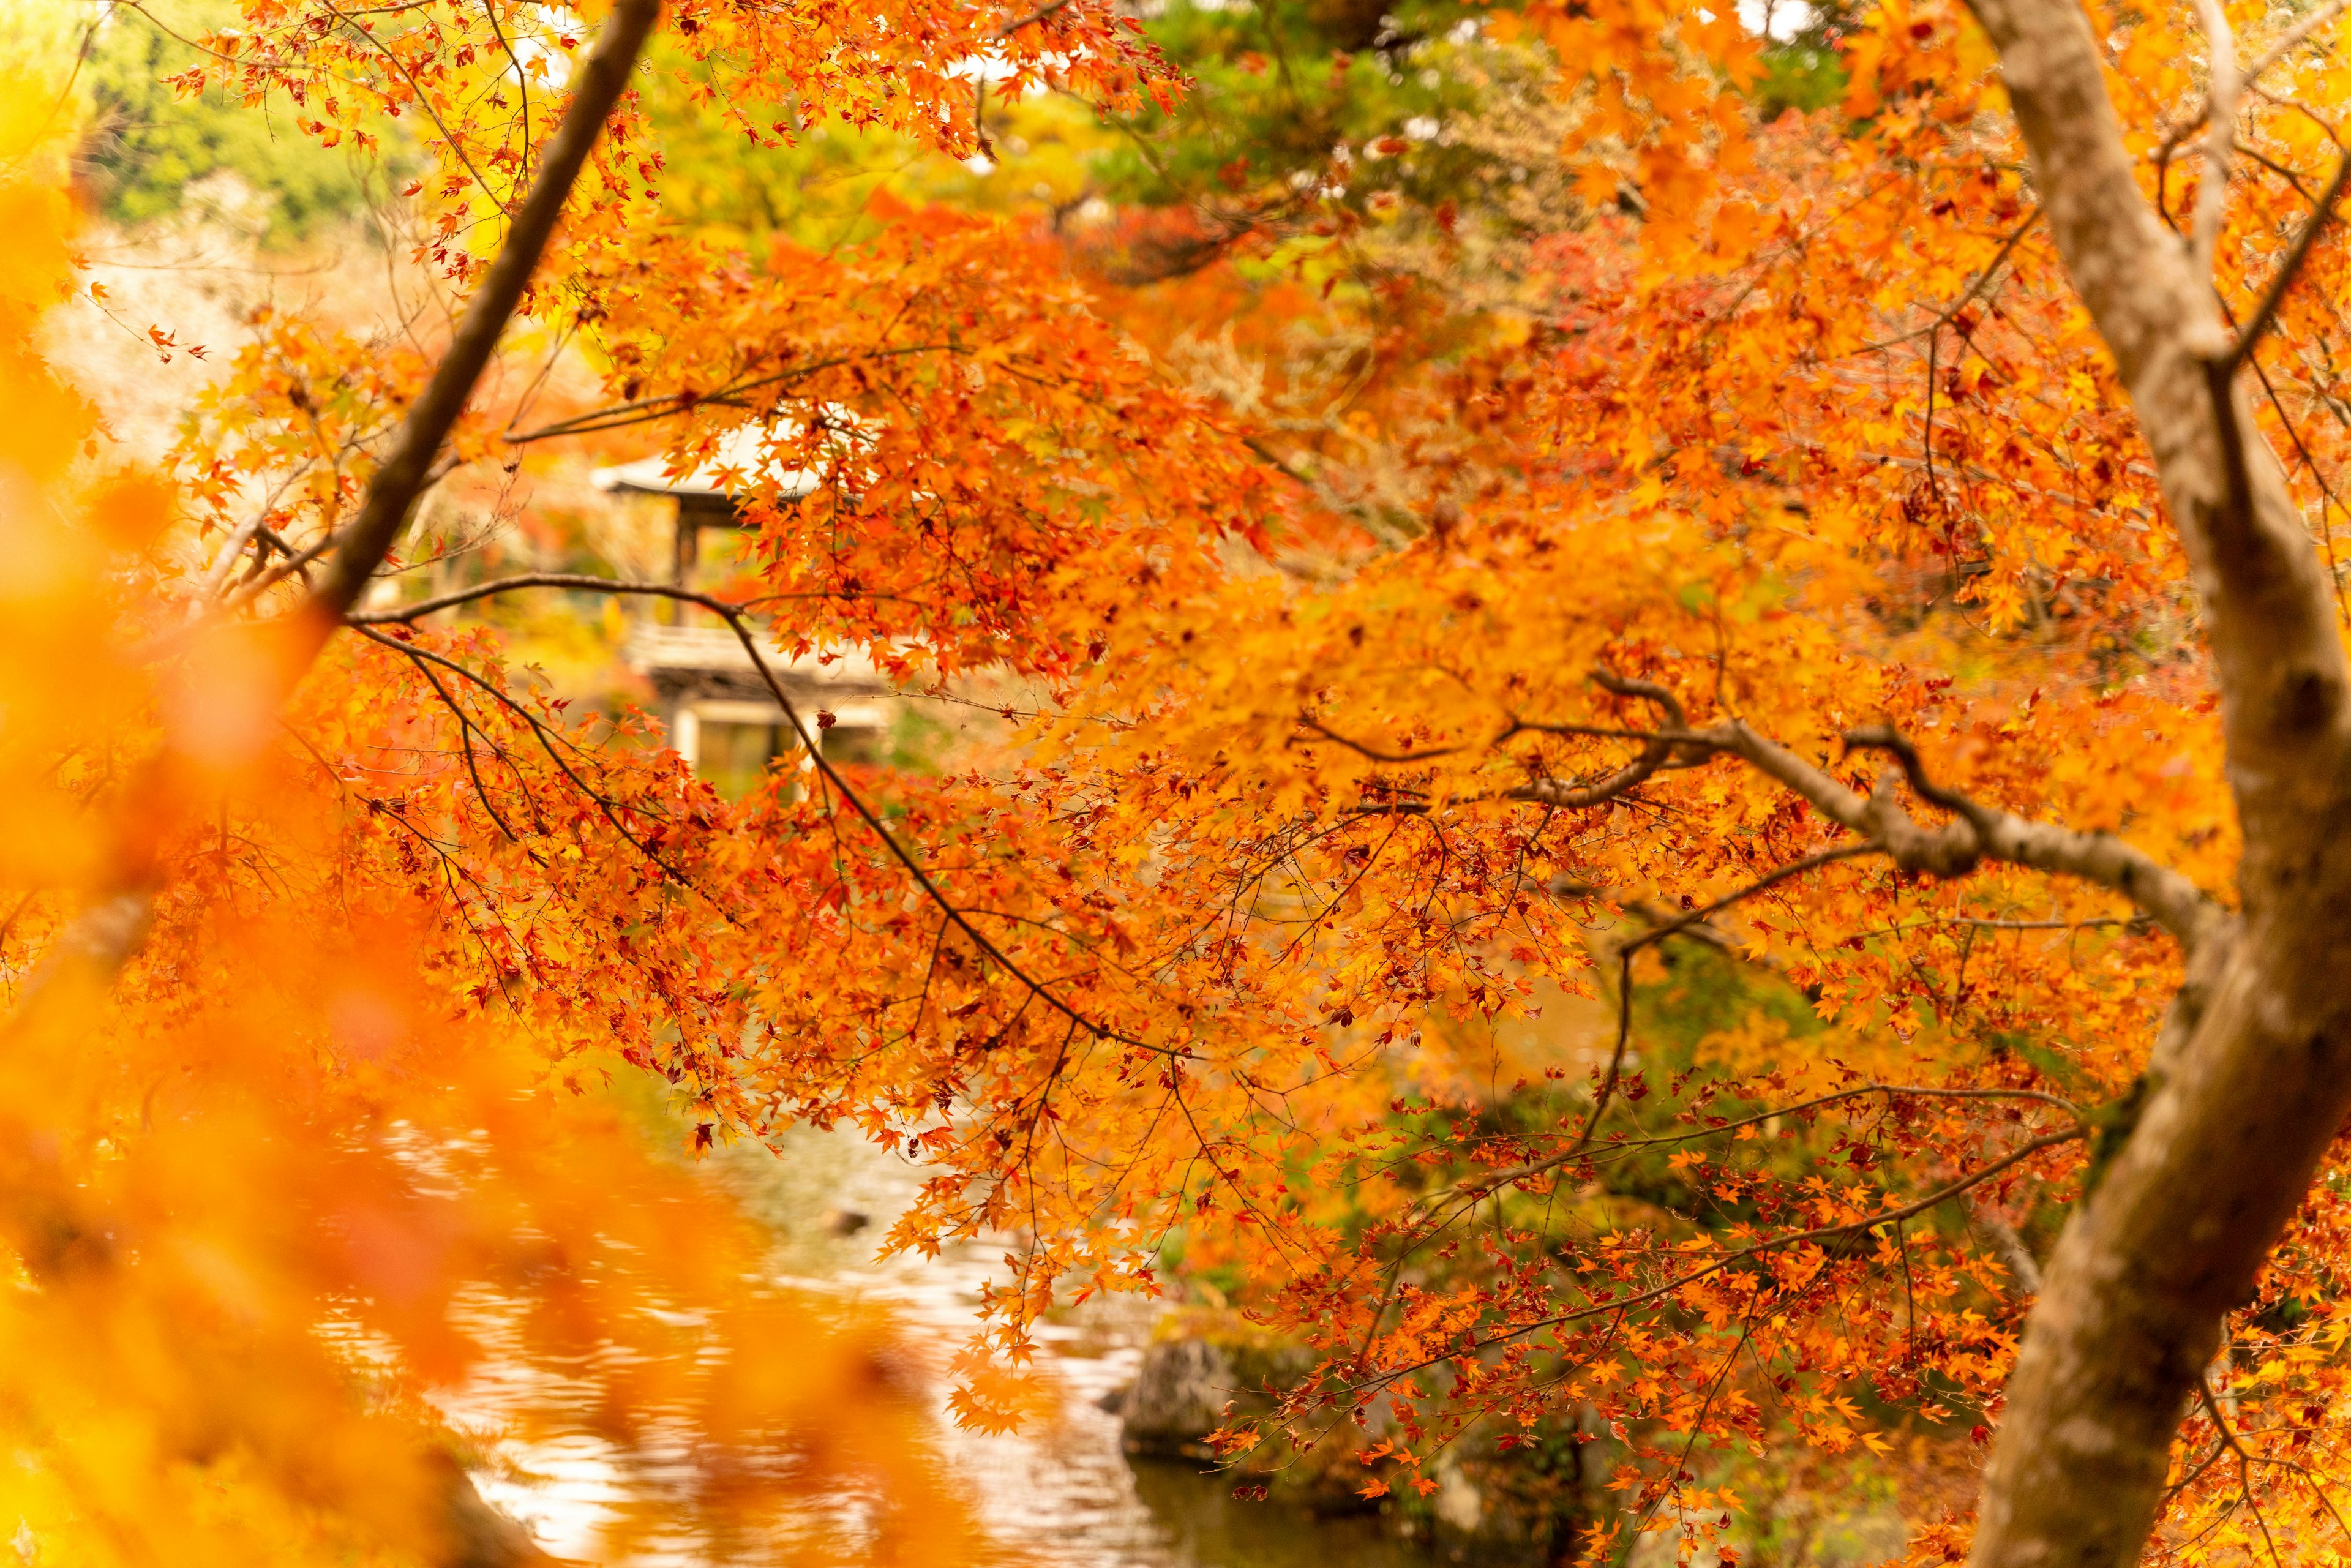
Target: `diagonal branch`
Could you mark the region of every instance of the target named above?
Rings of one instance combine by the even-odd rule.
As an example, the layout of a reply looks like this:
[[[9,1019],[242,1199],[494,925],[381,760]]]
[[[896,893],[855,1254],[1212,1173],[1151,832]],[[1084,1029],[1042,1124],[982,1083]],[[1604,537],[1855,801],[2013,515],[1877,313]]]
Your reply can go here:
[[[790,366],[770,374],[737,381],[712,392],[680,391],[596,408],[528,430],[507,432],[502,438],[510,444],[524,444],[563,436],[593,434],[692,413],[696,407],[714,406],[756,410],[756,405],[743,401],[745,394],[848,365],[927,353],[956,351],[958,345],[951,340],[872,349]]]
[[[1640,951],[1777,884],[1827,864],[1865,855],[1886,852],[1886,846],[1876,839],[1837,845],[1780,866],[1740,889],[1657,925],[1618,948],[1617,1028],[1612,1054],[1579,1137],[1559,1163],[1576,1157],[1590,1145],[1617,1086],[1629,1044],[1632,1017],[1633,962]]]
[[[619,0],[595,47],[580,69],[578,88],[556,134],[548,141],[540,171],[424,392],[410,409],[391,452],[371,477],[361,507],[310,601],[319,642],[352,608],[406,523],[408,510],[524,295],[584,163],[622,89],[658,15],[658,0]]]
[[[1187,1060],[1193,1053],[1186,1049],[1153,1043],[1087,1016],[1053,991],[1049,982],[1033,977],[972,920],[977,912],[955,903],[865,800],[823,755],[818,742],[753,634],[742,607],[711,594],[670,584],[602,579],[580,574],[526,574],[479,585],[413,606],[352,614],[349,623],[380,641],[389,641],[367,629],[371,624],[411,621],[436,610],[519,587],[555,586],[669,598],[705,609],[726,620],[818,772],[916,885],[925,898],[985,957],[995,962],[1032,997],[1091,1036],[1159,1056]],[[392,643],[406,653],[407,644]]]
[[[1867,843],[1826,852],[1833,858],[1868,851],[1886,853],[1899,869],[1957,879],[1988,860],[2073,876],[2110,888],[2133,901],[2191,953],[2231,916],[2188,877],[2109,833],[2080,831],[1986,807],[1935,782],[1907,737],[1882,725],[1855,728],[1843,736],[1846,747],[1892,755],[1918,799],[1952,814],[1953,821],[1931,827],[1913,818],[1894,795],[1890,775],[1867,797],[1735,717],[1703,728],[1689,728],[1677,697],[1657,683],[1623,677],[1604,669],[1593,672],[1593,681],[1616,695],[1643,698],[1663,709],[1669,723],[1650,731],[1515,721],[1489,745],[1495,745],[1523,730],[1638,739],[1643,750],[1607,777],[1588,785],[1541,779],[1494,798],[1567,809],[1589,808],[1618,798],[1662,768],[1719,753],[1735,757],[1802,798],[1827,820],[1864,836]],[[1441,757],[1459,747],[1386,754],[1339,735],[1310,717],[1301,725],[1375,760],[1401,763]],[[1725,905],[1719,904],[1669,920],[1640,939],[1639,946],[1681,932]],[[1735,901],[1817,862],[1797,862],[1730,898]]]
[[[586,780],[565,760],[554,744],[547,726],[507,694],[456,661],[376,632],[367,625],[353,623],[350,630],[410,659],[432,679],[426,664],[437,664],[482,689],[528,726],[549,758],[582,795],[595,803],[610,826],[669,882],[702,895],[730,925],[741,924],[736,916],[683,873],[669,863],[625,824],[614,801]],[[463,724],[468,722],[453,703],[449,705]]]
[[[1613,1137],[1601,1145],[1605,1155],[1634,1148],[1681,1144],[1732,1133],[1784,1116],[1797,1115],[1823,1106],[1872,1096],[1884,1096],[1889,1103],[1904,1098],[2011,1101],[2027,1101],[2051,1105],[2080,1122],[2085,1118],[2079,1106],[2058,1096],[2038,1090],[1990,1087],[1960,1087],[1871,1082],[1782,1105],[1687,1133],[1640,1137]],[[1576,1149],[1500,1170],[1478,1174],[1421,1195],[1417,1207],[1426,1210],[1457,1197],[1482,1197],[1506,1186],[1513,1186],[1548,1173],[1577,1158]]]
[[[563,205],[659,15],[658,0],[619,0],[580,72],[579,86],[536,182],[423,397],[413,405],[387,460],[371,476],[360,518],[340,546],[283,655],[268,699],[274,708],[307,669],[393,546],[417,493],[429,482],[436,457],[527,287]],[[116,855],[107,878],[54,946],[48,960],[27,987],[5,1031],[19,1042],[53,1025],[61,996],[105,991],[145,940],[153,912],[162,827],[170,821],[192,764],[169,743],[142,765],[115,809]],[[486,1504],[466,1473],[447,1463],[435,1488],[448,1536],[431,1555],[444,1568],[510,1568],[549,1561],[523,1530]],[[71,1194],[39,1189],[26,1206],[59,1230],[78,1228]]]
[[[431,480],[436,457],[524,293],[585,160],[619,97],[659,14],[659,0],[616,0],[611,17],[580,72],[578,87],[540,171],[444,358],[400,428],[392,451],[371,476],[359,517],[340,537],[324,580],[295,621],[277,669],[271,706],[291,690],[392,549],[416,496]],[[158,873],[159,830],[190,760],[168,746],[142,766],[117,809],[114,829],[120,844],[107,879],[27,988],[10,1027],[22,1030],[45,1005],[54,982],[68,975],[103,989],[143,942]]]
[[[1642,751],[1611,775],[1584,786],[1554,779],[1538,779],[1510,792],[1506,799],[1538,803],[1552,809],[1582,810],[1604,803],[1638,786],[1673,759],[1679,747],[1674,737],[1687,728],[1681,703],[1668,688],[1650,681],[1620,676],[1604,669],[1593,671],[1593,681],[1616,696],[1639,698],[1658,706],[1668,718],[1668,727],[1649,737]],[[1514,724],[1512,728],[1531,727]]]
[[[1796,793],[1831,821],[1879,840],[1898,868],[1949,878],[1964,875],[1986,860],[2073,875],[2113,889],[2140,904],[2190,953],[2228,919],[2227,912],[2182,874],[2108,833],[2082,831],[2023,819],[1980,805],[1937,785],[1927,776],[1911,744],[1888,728],[1869,727],[1847,733],[1847,745],[1892,753],[1919,797],[1953,813],[1954,821],[1931,828],[1916,821],[1884,786],[1865,798],[1825,771],[1735,719],[1699,733],[1696,738],[1739,758]]]
[[[515,575],[467,586],[413,603],[367,611],[355,611],[347,615],[346,622],[354,626],[409,623],[443,610],[514,591],[535,588],[553,588],[664,597],[699,603],[709,597],[669,583],[611,579],[580,573],[533,572]]]
[[[2253,89],[2261,77],[2310,37],[2315,31],[2336,18],[2344,9],[2346,0],[2327,0],[2289,27],[2242,72],[2241,83],[2248,90]]]
[[[1474,1354],[1564,1323],[1617,1313],[1672,1296],[1686,1287],[1730,1268],[1746,1260],[1792,1248],[1865,1234],[1885,1225],[1899,1224],[1931,1211],[2047,1149],[2084,1140],[2091,1129],[2079,1124],[2030,1139],[2000,1157],[1915,1200],[1857,1218],[1770,1238],[1724,1251],[1712,1260],[1628,1295],[1513,1324],[1476,1342],[1468,1351]],[[1380,1369],[1374,1375],[1330,1392],[1336,1394],[1358,1394],[1458,1357],[1464,1353],[1460,1347],[1448,1347],[1441,1353],[1405,1365]]]
[[[1019,18],[1008,22],[998,28],[993,36],[999,39],[1008,37],[1021,29],[1045,20],[1065,8],[1073,0],[1048,0],[1044,4]]]

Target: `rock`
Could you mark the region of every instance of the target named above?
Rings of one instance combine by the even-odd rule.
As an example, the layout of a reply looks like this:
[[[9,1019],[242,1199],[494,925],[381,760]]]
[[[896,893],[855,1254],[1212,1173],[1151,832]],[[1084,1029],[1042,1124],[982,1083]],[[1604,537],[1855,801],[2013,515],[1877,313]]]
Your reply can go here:
[[[1147,1348],[1137,1375],[1119,1405],[1125,1449],[1139,1457],[1216,1458],[1205,1439],[1221,1426],[1270,1413],[1273,1403],[1263,1390],[1286,1386],[1311,1372],[1311,1354],[1246,1324],[1231,1313],[1209,1312],[1173,1319],[1165,1336]],[[1365,1443],[1365,1434],[1352,1422],[1340,1419],[1322,1431],[1318,1422],[1303,1436],[1311,1445],[1300,1452],[1277,1427],[1228,1476],[1231,1482],[1265,1485],[1275,1500],[1325,1513],[1364,1511],[1374,1505],[1359,1494],[1367,1476],[1357,1456]]]
[[[827,1209],[820,1218],[820,1224],[827,1233],[839,1238],[852,1237],[865,1228],[869,1222],[869,1217],[862,1212],[852,1209],[835,1207]]]
[[[1129,1384],[1117,1386],[1104,1392],[1094,1401],[1096,1407],[1113,1415],[1121,1415],[1125,1408],[1134,1385]]]
[[[1163,1456],[1203,1453],[1205,1437],[1223,1424],[1226,1406],[1234,1397],[1236,1378],[1232,1363],[1222,1348],[1203,1336],[1162,1339],[1146,1349],[1137,1375],[1122,1400],[1123,1438],[1128,1452]]]

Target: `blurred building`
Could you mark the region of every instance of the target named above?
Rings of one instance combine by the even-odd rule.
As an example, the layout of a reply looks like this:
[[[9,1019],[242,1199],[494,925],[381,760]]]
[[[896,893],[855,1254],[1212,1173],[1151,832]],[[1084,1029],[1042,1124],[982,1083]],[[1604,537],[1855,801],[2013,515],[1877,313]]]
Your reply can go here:
[[[665,612],[642,619],[629,635],[622,656],[651,683],[675,749],[724,794],[739,794],[757,785],[771,760],[789,754],[797,743],[788,719],[742,642],[723,619],[696,606],[669,601]],[[722,471],[757,472],[764,457],[761,432],[747,427],[722,437],[712,462],[690,475],[665,477],[666,461],[658,455],[596,471],[593,481],[607,493],[665,497],[675,505],[671,580],[681,586],[709,589],[726,580],[744,530],[736,503],[718,479]],[[761,649],[768,666],[829,759],[851,764],[886,761],[900,703],[891,685],[862,652],[846,652],[823,662],[814,655],[798,658],[771,643]],[[812,474],[780,475],[777,491],[786,500],[807,495],[816,485]],[[820,730],[819,715],[830,715],[831,723]]]

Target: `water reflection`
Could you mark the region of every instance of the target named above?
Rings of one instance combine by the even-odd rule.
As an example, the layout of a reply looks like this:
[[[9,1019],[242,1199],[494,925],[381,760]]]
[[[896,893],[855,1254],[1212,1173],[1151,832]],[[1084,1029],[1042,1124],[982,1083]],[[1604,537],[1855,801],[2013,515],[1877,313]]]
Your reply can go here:
[[[1153,1553],[1131,1561],[1192,1568],[1305,1568],[1309,1565],[1343,1564],[1350,1568],[1417,1568],[1435,1560],[1384,1533],[1376,1521],[1367,1517],[1328,1519],[1273,1504],[1235,1501],[1225,1479],[1199,1474],[1196,1467],[1179,1463],[1136,1460],[1132,1467],[1132,1480],[1140,1504],[1162,1535]]]
[[[779,1273],[808,1289],[886,1312],[935,1375],[937,1448],[1004,1563],[1061,1568],[1418,1568],[1437,1560],[1386,1535],[1372,1518],[1325,1519],[1281,1505],[1233,1500],[1230,1479],[1188,1461],[1130,1461],[1121,1449],[1118,1418],[1102,1408],[1102,1397],[1133,1379],[1155,1315],[1149,1303],[1128,1300],[1097,1303],[1040,1330],[1040,1369],[1056,1386],[1055,1409],[1014,1435],[989,1436],[956,1429],[944,1408],[946,1362],[971,1330],[980,1286],[1004,1249],[967,1249],[933,1260],[872,1260],[872,1251],[920,1179],[911,1168],[849,1135],[801,1133],[789,1139],[782,1161],[760,1150],[730,1151],[718,1168],[778,1237]],[[599,1547],[603,1529],[645,1503],[646,1471],[586,1432],[564,1432],[513,1446],[527,1479],[484,1478],[485,1496],[529,1525],[555,1555],[621,1568],[706,1568],[736,1554],[674,1535],[617,1557]],[[451,1403],[453,1415],[494,1417],[503,1402],[497,1375],[487,1374]],[[852,1237],[839,1236],[824,1217],[845,1210],[864,1214],[870,1223]]]

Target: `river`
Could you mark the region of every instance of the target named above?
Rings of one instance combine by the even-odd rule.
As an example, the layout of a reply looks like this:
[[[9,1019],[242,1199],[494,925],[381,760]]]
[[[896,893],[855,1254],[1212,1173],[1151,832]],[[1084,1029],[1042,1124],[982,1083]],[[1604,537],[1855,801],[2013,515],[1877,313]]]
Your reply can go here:
[[[936,1448],[987,1534],[1010,1561],[1053,1568],[1419,1568],[1439,1559],[1388,1534],[1372,1518],[1324,1518],[1280,1504],[1234,1501],[1229,1480],[1191,1461],[1130,1459],[1122,1450],[1118,1417],[1101,1407],[1104,1396],[1132,1380],[1153,1326],[1153,1304],[1128,1299],[1096,1304],[1040,1327],[1040,1368],[1057,1388],[1058,1410],[1008,1437],[959,1430],[944,1410],[944,1379],[935,1377]],[[752,1147],[722,1152],[716,1171],[777,1237],[779,1274],[811,1291],[886,1311],[918,1361],[940,1366],[972,1328],[979,1288],[1004,1249],[966,1249],[932,1259],[874,1260],[872,1244],[910,1199],[919,1178],[913,1168],[852,1136],[798,1130],[784,1140],[782,1158]],[[615,1557],[599,1541],[622,1511],[644,1508],[645,1465],[628,1466],[584,1426],[508,1446],[508,1456],[529,1479],[480,1477],[485,1496],[528,1526],[555,1556],[611,1568],[706,1568],[742,1558],[719,1554],[691,1536],[669,1535]],[[495,1421],[518,1375],[495,1364],[443,1403],[456,1418]],[[830,1216],[862,1214],[867,1222],[853,1236],[839,1236]]]

